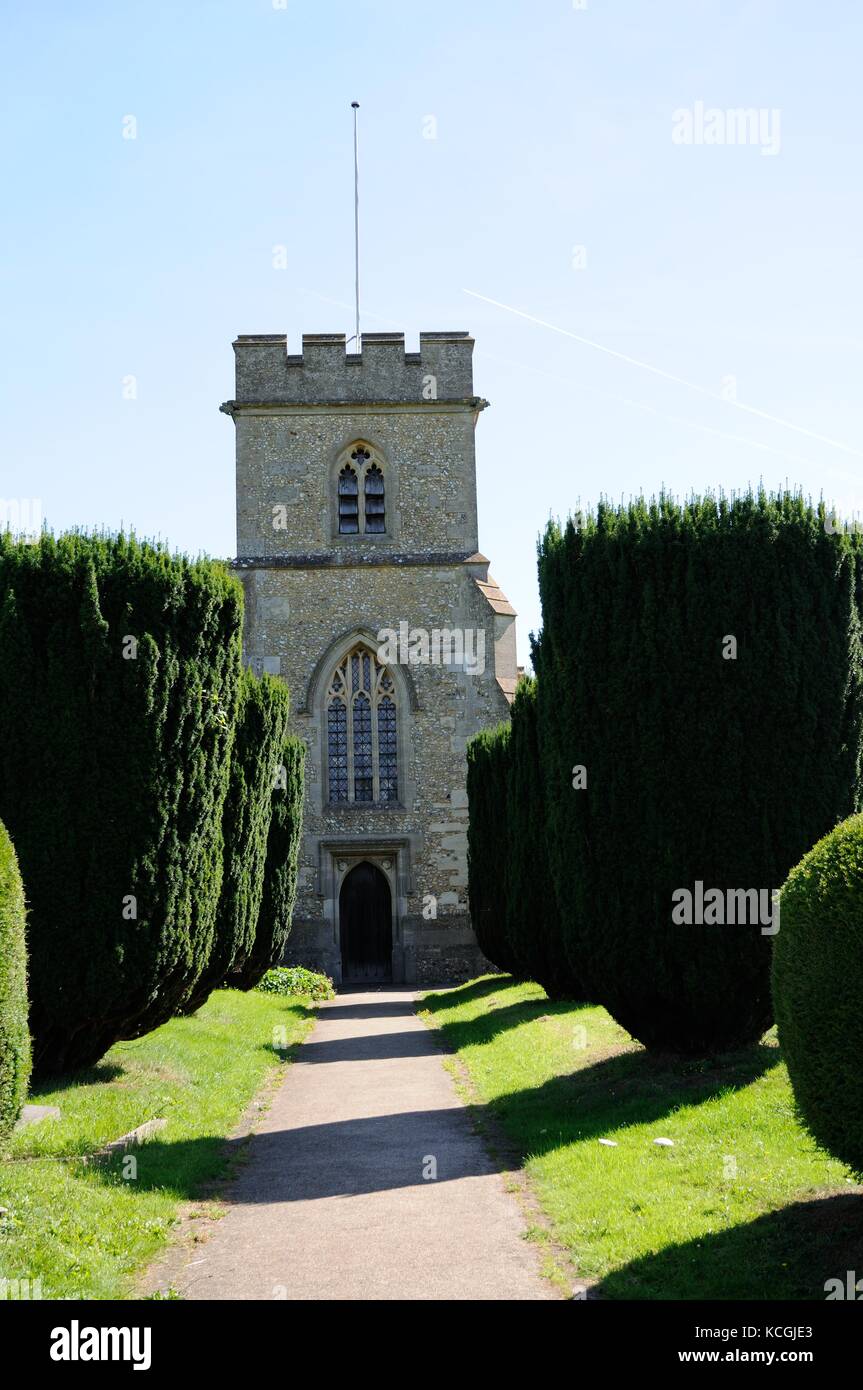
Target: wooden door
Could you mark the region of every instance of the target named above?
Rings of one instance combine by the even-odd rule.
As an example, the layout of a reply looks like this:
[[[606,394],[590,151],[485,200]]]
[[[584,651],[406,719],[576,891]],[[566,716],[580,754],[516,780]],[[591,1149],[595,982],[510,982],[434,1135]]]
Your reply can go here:
[[[354,867],[344,879],[339,896],[339,911],[343,982],[389,982],[392,978],[392,908],[390,887],[383,872],[371,863],[363,862]]]

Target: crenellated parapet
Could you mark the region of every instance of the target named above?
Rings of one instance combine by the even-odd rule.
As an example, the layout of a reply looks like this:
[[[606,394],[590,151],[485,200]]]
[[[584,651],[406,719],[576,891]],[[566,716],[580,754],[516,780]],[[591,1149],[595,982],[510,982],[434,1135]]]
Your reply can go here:
[[[347,353],[345,334],[307,334],[302,337],[302,354],[288,354],[286,335],[239,335],[234,344],[236,367],[236,398],[223,407],[228,414],[247,403],[271,405],[401,403],[433,401],[474,403],[472,368],[473,338],[466,332],[429,332],[420,334],[420,352],[406,352],[404,333],[362,333],[360,353]]]

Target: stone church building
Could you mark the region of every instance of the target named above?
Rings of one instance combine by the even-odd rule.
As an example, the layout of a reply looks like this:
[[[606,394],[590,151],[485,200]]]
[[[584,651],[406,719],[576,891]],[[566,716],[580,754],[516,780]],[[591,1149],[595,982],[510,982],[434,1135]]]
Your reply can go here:
[[[307,744],[305,814],[298,895],[286,961],[322,970],[339,982],[384,981],[407,984],[462,979],[488,968],[472,933],[467,902],[465,748],[471,735],[506,718],[517,680],[515,614],[478,550],[474,431],[485,401],[473,394],[472,339],[464,332],[421,333],[419,353],[406,353],[403,334],[362,334],[361,353],[347,354],[344,335],[303,335],[301,355],[288,355],[285,335],[242,335],[235,341],[236,397],[222,406],[236,427],[237,560],[246,596],[245,657],[254,669],[280,675],[290,687],[292,728]]]

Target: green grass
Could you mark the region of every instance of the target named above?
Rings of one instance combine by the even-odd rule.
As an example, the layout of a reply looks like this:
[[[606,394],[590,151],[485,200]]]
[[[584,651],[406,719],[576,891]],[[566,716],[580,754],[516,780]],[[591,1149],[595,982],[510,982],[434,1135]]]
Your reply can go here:
[[[8,1160],[0,1164],[0,1276],[41,1281],[43,1298],[113,1299],[134,1296],[134,1277],[166,1243],[183,1201],[200,1195],[206,1184],[224,1175],[243,1143],[224,1142],[265,1080],[285,1064],[285,1048],[301,1040],[314,1018],[307,1001],[256,992],[219,991],[192,1017],[175,1019],[141,1039],[116,1045],[96,1067],[34,1091],[31,1102],[60,1106],[61,1117],[15,1132]],[[87,1164],[82,1158],[152,1118],[165,1118],[168,1124],[149,1141],[130,1152],[138,1169],[134,1177],[124,1156]]]
[[[711,1059],[691,1060],[649,1055],[600,1008],[550,1002],[539,985],[514,983],[507,977],[485,977],[460,988],[424,997],[424,1015],[466,1065],[473,1098],[512,1146],[548,1219],[574,1283],[595,1287],[600,1297],[654,1299],[824,1299],[824,1280],[863,1268],[863,1197],[844,1167],[820,1151],[797,1123],[787,1073],[772,1033],[757,1047]],[[657,1137],[673,1139],[673,1148],[654,1145]],[[612,1139],[618,1147],[600,1145],[599,1138]]]

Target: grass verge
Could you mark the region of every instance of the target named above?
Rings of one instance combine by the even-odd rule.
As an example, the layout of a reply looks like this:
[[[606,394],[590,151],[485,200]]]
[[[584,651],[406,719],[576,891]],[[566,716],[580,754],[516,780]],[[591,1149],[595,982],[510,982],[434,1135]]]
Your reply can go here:
[[[134,1296],[133,1277],[165,1244],[184,1201],[201,1195],[206,1185],[225,1175],[241,1144],[225,1142],[255,1094],[290,1055],[288,1049],[303,1038],[315,1015],[308,1001],[257,992],[219,991],[194,1016],[174,1019],[143,1038],[115,1046],[96,1067],[38,1089],[29,1099],[34,1103],[59,1106],[62,1117],[16,1131],[8,1158],[0,1164],[0,1279],[40,1281],[42,1298],[114,1299]],[[141,1147],[108,1159],[86,1161],[86,1156],[154,1117],[167,1119],[165,1127]]]
[[[853,1185],[847,1169],[817,1149],[795,1119],[792,1093],[775,1038],[769,1033],[757,1047],[714,1058],[691,1060],[648,1054],[600,1008],[550,1002],[541,987],[494,976],[423,998],[423,1016],[461,1060],[474,1098],[514,1148],[558,1245],[568,1251],[575,1283],[604,1298],[673,1299],[824,1299],[824,1281],[863,1267],[863,1190]]]

